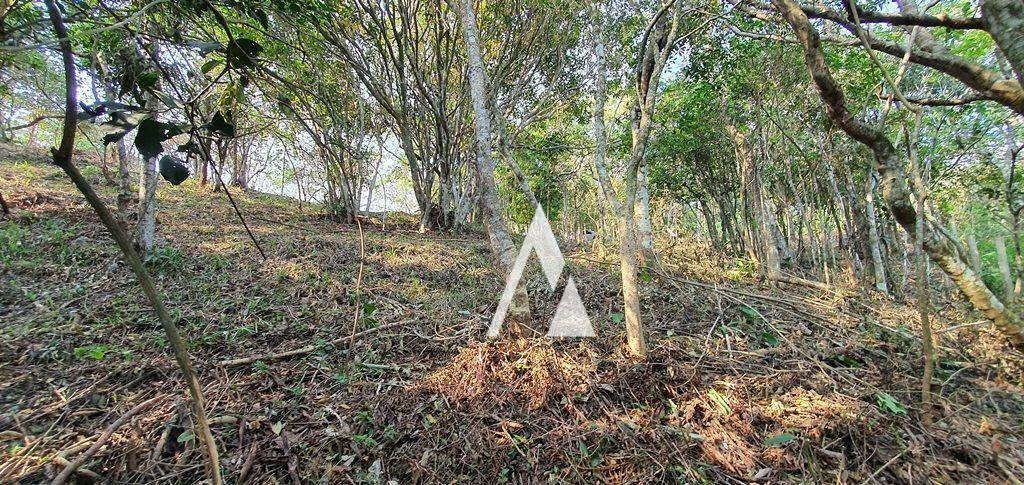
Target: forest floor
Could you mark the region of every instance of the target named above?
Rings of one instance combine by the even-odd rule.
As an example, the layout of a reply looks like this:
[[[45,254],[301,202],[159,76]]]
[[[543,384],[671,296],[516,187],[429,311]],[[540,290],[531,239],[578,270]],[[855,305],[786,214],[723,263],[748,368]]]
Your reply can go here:
[[[490,268],[486,239],[477,233],[419,235],[411,226],[365,223],[362,258],[358,227],[331,222],[291,200],[234,190],[236,200],[268,257],[263,261],[224,196],[189,181],[178,187],[160,184],[157,249],[146,262],[190,344],[229,483],[464,483],[609,482],[1020,483],[1024,476],[1024,359],[948,289],[936,287],[938,350],[935,424],[924,427],[918,411],[921,363],[914,306],[852,288],[770,287],[752,276],[749,264],[679,241],[665,250],[662,271],[644,273],[641,294],[652,354],[641,362],[624,351],[616,267],[598,251],[569,251],[567,270],[574,276],[599,337],[593,339],[484,339],[502,283]],[[97,217],[43,151],[0,145],[0,192],[13,210],[0,226],[0,481],[35,483],[49,480],[113,422],[144,400],[159,399],[117,432],[77,476],[82,481],[129,483],[194,483],[204,478],[204,459],[190,421],[187,393],[156,318]],[[538,322],[550,319],[556,298],[535,267],[530,282]],[[313,353],[237,366],[222,365],[228,359],[263,356],[314,344]],[[79,160],[87,177],[111,201],[115,192],[98,167]],[[348,343],[354,331],[376,329]]]

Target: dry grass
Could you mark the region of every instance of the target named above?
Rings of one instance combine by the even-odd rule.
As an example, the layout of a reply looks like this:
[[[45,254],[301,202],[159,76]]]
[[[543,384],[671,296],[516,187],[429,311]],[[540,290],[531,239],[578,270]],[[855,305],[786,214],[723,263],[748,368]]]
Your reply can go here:
[[[160,188],[159,250],[148,263],[188,338],[209,402],[227,478],[248,483],[455,482],[776,482],[1000,483],[1024,476],[1022,358],[984,324],[941,333],[937,425],[922,429],[916,411],[919,365],[913,308],[846,288],[843,295],[762,286],[733,260],[682,242],[666,251],[669,273],[644,284],[642,296],[652,344],[652,356],[642,363],[623,353],[623,333],[611,315],[621,310],[613,271],[595,254],[577,254],[569,263],[600,337],[583,341],[534,339],[482,341],[501,283],[489,269],[486,241],[478,235],[419,235],[406,226],[367,229],[364,287],[358,303],[353,280],[360,259],[354,227],[332,223],[283,199],[244,193],[237,196],[270,260],[261,262],[223,196],[189,184]],[[156,321],[91,211],[41,153],[4,147],[0,163],[0,191],[16,211],[13,220],[0,220],[0,480],[40,483],[55,474],[57,453],[93,436],[135,404],[161,394],[168,398],[125,427],[86,467],[111,482],[194,483],[203,478],[201,453],[193,438],[183,388]],[[358,327],[409,319],[410,326],[380,332],[346,350],[325,343],[351,332],[355,305],[370,313]],[[290,349],[321,341],[323,349],[307,356],[227,370],[217,367],[218,360]],[[935,323],[938,330],[978,319],[944,288],[934,289],[945,305]],[[535,271],[532,287],[538,319],[552,314],[554,298]],[[878,405],[880,396],[891,395],[907,412],[899,415]],[[86,172],[108,197],[113,196],[97,168]]]

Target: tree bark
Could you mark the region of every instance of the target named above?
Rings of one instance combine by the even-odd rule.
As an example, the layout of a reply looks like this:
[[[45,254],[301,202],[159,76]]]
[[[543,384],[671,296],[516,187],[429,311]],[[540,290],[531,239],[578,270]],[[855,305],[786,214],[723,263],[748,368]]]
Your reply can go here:
[[[474,114],[474,126],[476,154],[476,165],[479,199],[492,250],[501,267],[507,272],[511,270],[516,258],[516,250],[502,214],[502,206],[496,186],[494,175],[496,163],[492,154],[491,131],[492,115],[487,105],[486,72],[479,44],[479,34],[473,0],[450,0],[458,3],[464,39],[467,49],[469,84]],[[509,317],[513,323],[528,324],[530,319],[529,297],[526,293],[525,281],[520,283],[509,308]]]
[[[138,217],[135,235],[136,239],[136,244],[142,257],[145,258],[153,249],[155,242],[156,221],[155,216],[157,207],[156,192],[159,178],[156,165],[158,156],[150,158],[143,156],[140,171]],[[157,119],[154,109],[158,101],[151,93],[147,100],[147,104],[152,114],[153,120]],[[155,55],[157,51],[156,47],[152,46],[151,52]],[[158,91],[160,87],[159,79],[155,87]],[[152,62],[160,62],[155,57]]]
[[[982,269],[982,265],[976,236],[970,233],[967,237],[968,253],[970,261],[970,266],[973,272],[974,272],[980,276],[983,274]]]
[[[1020,0],[984,0],[981,4],[982,15],[988,31],[1011,66],[1020,85],[1024,87],[1024,3]]]
[[[1007,302],[1012,302],[1014,295],[1014,283],[1004,237],[1000,235],[995,238],[995,245],[998,261],[998,265],[1003,287],[1004,297]]]
[[[894,218],[908,234],[917,234],[917,214],[899,155],[892,143],[884,133],[869,126],[855,117],[848,109],[843,91],[830,73],[817,31],[813,27],[806,16],[792,0],[772,0],[772,4],[777,8],[792,28],[804,50],[806,66],[824,104],[828,116],[851,137],[871,149],[878,164],[883,196]],[[968,298],[976,308],[992,321],[996,327],[1015,346],[1024,347],[1024,334],[1020,317],[1007,309],[997,296],[989,290],[979,276],[968,268],[951,244],[933,225],[926,221],[922,228],[922,246],[927,253]]]
[[[637,236],[640,260],[647,264],[652,264],[656,263],[656,254],[654,250],[653,229],[650,213],[650,198],[648,176],[648,168],[645,162],[639,169],[637,185],[638,183],[636,202],[634,210],[637,215]]]
[[[138,218],[136,229],[136,244],[143,258],[153,249],[155,237],[156,190],[158,182],[156,167],[157,157],[142,159],[140,174],[139,193]]]
[[[882,256],[881,245],[879,234],[877,217],[874,200],[874,194],[877,183],[875,170],[871,169],[868,173],[865,191],[866,202],[865,207],[869,235],[869,248],[872,261],[872,266],[876,290],[884,293],[888,293],[884,261]]]

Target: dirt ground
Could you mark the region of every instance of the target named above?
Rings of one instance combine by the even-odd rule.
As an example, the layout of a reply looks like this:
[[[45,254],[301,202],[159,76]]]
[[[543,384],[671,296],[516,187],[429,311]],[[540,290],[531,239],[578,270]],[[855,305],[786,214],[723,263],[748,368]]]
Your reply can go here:
[[[616,268],[597,251],[572,253],[567,261],[599,336],[591,339],[483,338],[502,283],[490,268],[486,239],[477,233],[421,235],[403,221],[363,222],[365,250],[361,251],[358,226],[333,223],[290,200],[234,190],[241,209],[268,257],[261,259],[224,196],[190,181],[179,187],[160,185],[157,248],[146,260],[185,336],[206,394],[225,477],[231,483],[651,483],[790,483],[1019,483],[1024,477],[1024,355],[1005,346],[996,332],[947,288],[934,287],[939,363],[936,378],[936,422],[928,428],[920,424],[917,319],[913,306],[838,285],[836,291],[764,285],[740,262],[692,242],[675,241],[658,271],[645,271],[641,294],[652,352],[645,362],[629,358],[624,349]],[[185,387],[154,315],[98,219],[44,152],[5,146],[0,149],[0,192],[13,211],[0,222],[0,482],[47,482],[112,423],[141,402],[158,399],[117,431],[76,476],[80,483],[196,483],[205,479],[203,454],[193,431]],[[537,322],[549,320],[556,299],[535,267],[530,282]],[[110,202],[115,194],[98,165],[82,170]],[[281,359],[266,356],[312,344],[317,348],[308,354]],[[223,366],[225,359],[265,357],[243,366]],[[380,327],[349,343],[352,333]]]

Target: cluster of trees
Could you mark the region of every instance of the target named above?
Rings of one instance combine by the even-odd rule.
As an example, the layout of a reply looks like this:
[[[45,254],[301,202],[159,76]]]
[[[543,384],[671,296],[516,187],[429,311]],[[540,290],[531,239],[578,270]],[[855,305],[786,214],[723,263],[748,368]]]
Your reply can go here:
[[[542,204],[566,239],[584,240],[588,233],[618,247],[628,348],[640,356],[647,352],[638,289],[644,267],[658,267],[657,242],[687,230],[722,251],[751,260],[767,281],[818,286],[840,279],[902,297],[915,268],[920,285],[927,279],[925,255],[1014,345],[1024,345],[1024,325],[1014,306],[1024,282],[1019,171],[1024,103],[1024,13],[1018,0],[945,0],[919,5],[913,0],[866,6],[847,0],[810,5],[794,0],[654,0],[638,2],[407,0],[333,2],[328,0],[48,1],[13,0],[0,11],[0,121],[4,136],[37,139],[40,125],[56,131],[71,80],[91,88],[71,110],[81,122],[82,146],[105,151],[117,162],[118,214],[127,214],[138,190],[134,243],[143,254],[154,246],[157,183],[161,177],[175,183],[196,172],[202,184],[248,186],[263,170],[290,177],[300,196],[321,200],[330,216],[350,222],[367,210],[391,157],[400,162],[420,215],[421,230],[457,231],[473,223],[485,227],[498,265],[508,268],[516,256],[512,235]],[[512,320],[529,320],[528,296],[522,288],[512,306]],[[922,327],[926,348],[931,340],[926,322]]]
[[[330,215],[348,222],[369,208],[386,157],[396,152],[404,168],[425,230],[457,230],[474,220],[485,224],[500,262],[513,247],[507,224],[522,226],[540,202],[576,240],[588,231],[619,244],[631,347],[643,353],[635,286],[639,264],[655,264],[655,226],[690,228],[716,247],[757,261],[766,279],[812,284],[794,271],[825,281],[848,276],[884,292],[906,285],[911,258],[907,243],[920,229],[923,248],[968,297],[1018,343],[1020,322],[1004,305],[1021,291],[1020,204],[1016,168],[1024,93],[1020,85],[1021,25],[1013,2],[940,2],[923,8],[908,0],[875,12],[847,2],[830,7],[734,0],[721,5],[701,2],[595,3],[582,10],[570,3],[521,1],[479,6],[448,2],[159,2],[145,4],[102,2],[60,5],[82,82],[91,88],[77,108],[89,144],[116,159],[119,212],[125,213],[138,186],[137,245],[143,253],[153,248],[158,174],[172,180],[198,172],[201,182],[249,188],[251,179],[271,170],[294,181],[299,195],[321,200]],[[36,139],[38,126],[56,126],[63,100],[57,42],[41,5],[23,0],[5,8],[2,53],[4,136]],[[977,237],[999,255],[999,269],[986,282]]]

